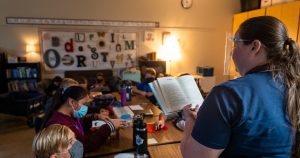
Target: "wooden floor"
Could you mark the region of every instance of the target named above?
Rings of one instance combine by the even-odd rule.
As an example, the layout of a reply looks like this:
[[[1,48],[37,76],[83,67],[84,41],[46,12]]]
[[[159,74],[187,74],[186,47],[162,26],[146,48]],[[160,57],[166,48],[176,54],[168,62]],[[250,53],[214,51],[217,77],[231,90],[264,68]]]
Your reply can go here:
[[[35,132],[34,134],[34,129],[27,126],[25,117],[18,117],[9,115],[1,114],[0,115],[0,158],[33,158],[33,155],[31,147],[32,146],[32,142]]]

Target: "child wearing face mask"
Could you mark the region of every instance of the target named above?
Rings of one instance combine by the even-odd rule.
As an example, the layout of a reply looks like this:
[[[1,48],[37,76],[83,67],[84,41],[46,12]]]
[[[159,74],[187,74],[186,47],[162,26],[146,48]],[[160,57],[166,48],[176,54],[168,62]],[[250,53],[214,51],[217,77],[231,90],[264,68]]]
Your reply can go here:
[[[104,117],[100,114],[90,114],[86,115],[89,108],[85,105],[89,100],[88,91],[82,87],[78,86],[72,86],[63,91],[61,95],[56,95],[59,96],[55,100],[53,108],[46,116],[45,122],[46,127],[55,124],[59,124],[64,125],[70,128],[75,134],[77,139],[82,143],[84,147],[84,151],[87,152],[92,151],[100,147],[113,132],[118,128],[124,126],[121,119],[116,119],[112,120],[108,119],[110,118],[102,120],[105,122],[100,127],[94,128],[91,131],[92,125],[92,121],[101,119]]]
[[[156,100],[153,94],[149,85],[148,84],[148,83],[153,82],[156,78],[156,72],[154,68],[146,68],[145,71],[145,75],[144,79],[145,78],[144,82],[141,82],[141,83],[137,85],[132,87],[132,91],[135,93],[139,94],[146,97],[154,104],[156,103]]]
[[[153,104],[156,104],[157,102],[155,97],[148,83],[153,82],[156,78],[156,72],[154,68],[146,68],[145,71],[145,78],[144,82],[141,82],[141,83],[137,85],[132,87],[132,91],[137,94],[144,96],[150,100]],[[163,128],[165,123],[166,117],[162,112],[159,117],[159,121],[157,122],[158,124],[158,128]]]
[[[53,124],[46,128],[45,128],[38,133],[34,138],[32,146],[35,157],[36,158],[56,158],[60,157],[67,158],[82,158],[83,156],[83,146],[81,142],[76,140],[74,132],[72,132],[72,130],[66,126],[57,124]]]
[[[91,86],[90,88],[90,92],[102,92],[104,94],[110,93],[111,91],[111,90],[107,84],[104,78],[104,77],[103,73],[100,72],[96,74],[96,83]]]

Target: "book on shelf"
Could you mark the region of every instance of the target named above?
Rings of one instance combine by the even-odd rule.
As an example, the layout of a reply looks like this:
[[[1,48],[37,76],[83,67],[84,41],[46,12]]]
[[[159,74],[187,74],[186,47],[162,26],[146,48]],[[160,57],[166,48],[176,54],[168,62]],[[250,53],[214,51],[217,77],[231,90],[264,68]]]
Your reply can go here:
[[[27,78],[31,78],[32,77],[31,74],[31,69],[32,68],[28,67],[25,69],[26,75]]]
[[[201,106],[202,102],[203,102],[203,98],[197,85],[193,76],[189,75],[185,75],[177,78],[175,77],[162,77],[150,83],[149,84],[150,87],[157,101],[165,115],[168,115],[179,111],[185,106],[191,104],[193,109],[197,105]]]
[[[11,81],[7,83],[8,85],[8,90],[9,92],[22,91],[32,91],[37,90],[37,82],[34,80],[21,80],[23,81],[13,80],[15,81]]]
[[[6,69],[6,76],[8,79],[12,78],[12,73],[11,69]]]
[[[18,70],[19,69],[14,68],[16,69],[11,69],[12,73],[12,78],[15,79],[20,78],[20,74]]]

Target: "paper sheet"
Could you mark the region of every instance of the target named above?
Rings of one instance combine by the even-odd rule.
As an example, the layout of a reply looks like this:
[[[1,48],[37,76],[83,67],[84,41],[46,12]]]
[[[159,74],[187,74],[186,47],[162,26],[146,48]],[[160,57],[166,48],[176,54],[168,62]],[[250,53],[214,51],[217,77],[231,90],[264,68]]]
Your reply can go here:
[[[130,107],[129,105],[130,109],[134,111],[135,110],[144,110],[143,107],[142,107],[139,105],[130,105]]]

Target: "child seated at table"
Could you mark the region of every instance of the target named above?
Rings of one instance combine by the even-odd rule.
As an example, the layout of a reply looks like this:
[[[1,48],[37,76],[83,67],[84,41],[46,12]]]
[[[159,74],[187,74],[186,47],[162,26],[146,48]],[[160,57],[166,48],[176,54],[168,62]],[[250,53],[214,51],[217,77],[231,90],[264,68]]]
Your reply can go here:
[[[100,145],[104,144],[107,138],[117,129],[124,126],[121,119],[105,119],[102,114],[97,113],[91,114],[87,114],[88,107],[85,105],[89,99],[87,90],[79,86],[71,86],[64,91],[59,95],[55,99],[54,105],[52,110],[46,116],[45,123],[46,121],[46,127],[55,124],[59,124],[67,126],[75,133],[77,139],[83,143],[85,152],[92,151],[100,147]],[[96,128],[92,128],[92,122],[99,119],[104,121],[101,126]]]
[[[145,71],[145,81],[137,85],[132,87],[132,90],[133,92],[146,97],[147,98],[154,104],[156,105],[157,103],[157,101],[148,83],[153,82],[156,78],[156,72],[154,68],[146,68]],[[158,126],[160,128],[164,127],[165,121],[167,118],[162,112],[159,117]]]
[[[96,80],[94,84],[90,87],[90,92],[102,92],[103,94],[110,93],[111,91],[111,90],[104,77],[103,73],[100,72],[96,74]]]
[[[156,78],[156,72],[154,68],[146,68],[145,73],[145,81],[144,81],[140,83],[135,86],[132,87],[132,91],[135,93],[139,94],[146,97],[147,98],[154,104],[156,104],[156,102],[157,102],[155,97],[154,96],[150,87],[148,84],[148,83],[153,82]]]
[[[46,128],[45,128],[38,133],[34,138],[32,146],[35,157],[36,158],[53,158],[58,157],[71,158],[82,158],[83,156],[83,147],[82,143],[76,140],[74,132],[72,132],[72,130],[66,126],[57,124],[53,124]]]

